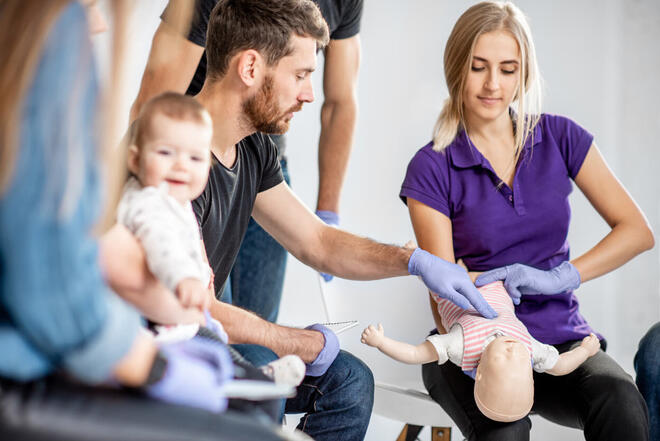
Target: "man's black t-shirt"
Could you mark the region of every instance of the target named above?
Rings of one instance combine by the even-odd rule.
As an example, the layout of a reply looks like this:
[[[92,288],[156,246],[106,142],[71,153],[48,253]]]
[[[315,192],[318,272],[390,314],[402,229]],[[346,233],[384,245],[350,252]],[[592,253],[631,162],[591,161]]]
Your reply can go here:
[[[202,235],[209,260],[215,275],[215,286],[216,296],[221,295],[224,285],[233,265],[249,222],[257,193],[269,189],[283,181],[283,176],[279,164],[277,147],[267,135],[257,133],[244,139],[237,144],[237,159],[233,169],[228,169],[215,160],[211,168],[207,185],[203,193],[192,204],[202,231]],[[349,38],[359,33],[363,4],[363,0],[313,0],[318,6],[328,25],[331,39],[342,39]],[[208,21],[212,10],[219,0],[196,0],[192,24],[187,40],[205,48]],[[196,95],[204,83],[206,71],[206,57],[204,53],[186,93],[190,95]],[[167,8],[160,17],[167,23]]]
[[[359,33],[364,0],[312,0],[318,5],[323,17],[328,25],[331,39],[344,39],[352,37]],[[206,34],[210,13],[219,0],[196,0],[194,13],[188,40],[202,47],[206,46]],[[206,71],[206,53],[204,52],[186,94],[195,95],[200,91],[205,79]],[[160,17],[167,22],[167,7]]]
[[[214,158],[206,187],[202,194],[191,203],[200,226],[209,261],[215,275],[215,291],[217,296],[221,295],[223,287],[233,265],[251,216],[257,193],[270,189],[283,181],[276,147],[267,135],[256,133],[241,140],[237,145],[237,155],[235,163],[230,170]]]

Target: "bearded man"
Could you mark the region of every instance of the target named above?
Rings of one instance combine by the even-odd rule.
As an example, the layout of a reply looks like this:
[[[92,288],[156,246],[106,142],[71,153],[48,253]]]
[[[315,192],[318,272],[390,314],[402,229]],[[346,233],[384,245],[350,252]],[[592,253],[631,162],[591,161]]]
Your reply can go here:
[[[286,132],[295,113],[314,99],[311,76],[316,67],[316,53],[329,42],[328,28],[317,6],[310,0],[221,0],[211,12],[206,39],[207,76],[197,99],[206,107],[213,119],[212,164],[208,183],[203,193],[193,203],[210,264],[215,276],[215,295],[209,312],[224,325],[230,341],[249,361],[259,366],[287,354],[296,354],[307,363],[307,374],[294,397],[285,401],[285,412],[305,413],[298,427],[316,440],[359,440],[364,438],[373,406],[373,377],[367,366],[351,354],[340,350],[337,338],[331,331],[318,324],[305,329],[284,327],[267,321],[250,312],[218,300],[237,254],[251,216],[272,236],[300,261],[322,272],[349,279],[370,280],[411,274],[420,276],[431,291],[464,307],[471,305],[490,319],[495,315],[462,268],[421,250],[382,244],[327,225],[297,198],[283,179],[276,146],[266,134],[281,134]],[[139,282],[145,280],[144,265],[134,264],[139,252],[135,250],[117,263],[124,266],[122,276],[124,281],[134,280],[133,289],[140,291]]]

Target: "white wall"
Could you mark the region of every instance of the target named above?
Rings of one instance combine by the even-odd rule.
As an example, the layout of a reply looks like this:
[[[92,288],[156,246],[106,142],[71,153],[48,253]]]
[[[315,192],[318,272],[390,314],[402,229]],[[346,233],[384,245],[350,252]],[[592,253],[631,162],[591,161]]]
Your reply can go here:
[[[546,81],[546,111],[570,116],[592,132],[606,160],[648,216],[654,231],[660,231],[660,182],[656,170],[660,164],[656,140],[660,138],[659,83],[660,53],[654,43],[660,40],[660,4],[654,0],[605,0],[540,2],[527,0],[517,2],[530,18],[543,75]],[[440,0],[366,0],[361,34],[363,53],[359,92],[360,116],[341,206],[342,225],[348,230],[386,242],[402,244],[413,237],[406,209],[397,196],[406,165],[416,150],[430,140],[431,129],[446,93],[442,64],[443,47],[455,20],[473,2]],[[612,274],[584,284],[578,291],[582,314],[609,339],[609,353],[630,373],[638,339],[660,316],[659,254],[656,247]],[[362,325],[382,321],[391,336],[413,342],[420,341],[432,324],[422,285],[411,277],[372,282],[333,281],[328,287],[332,319],[359,319]],[[311,209],[315,206],[317,182],[316,147],[320,128],[321,74],[314,75],[317,100],[294,118],[289,137],[289,160],[293,189]],[[304,324],[323,320],[317,277],[313,271],[291,257],[286,277],[280,322]],[[132,23],[131,96],[135,95],[150,43],[165,0],[137,3]],[[609,229],[577,189],[572,197],[573,219],[569,236],[574,256],[586,251],[605,235]],[[359,328],[342,335],[342,346],[367,361],[378,379],[395,370],[406,369],[414,376],[419,368],[398,365],[359,343]],[[542,440],[582,440],[579,431],[562,428],[534,417],[533,439]],[[395,439],[401,424],[375,416],[366,439]],[[101,59],[107,52],[104,36],[96,39]]]
[[[656,141],[660,135],[660,124],[658,72],[660,68],[660,53],[655,45],[660,36],[660,4],[653,0],[629,2],[611,0],[541,2],[529,0],[517,2],[530,19],[546,89],[545,111],[569,116],[591,131],[606,160],[647,215],[655,231],[660,231],[660,180],[656,171],[660,161]],[[426,0],[409,1],[366,0],[361,36],[363,55],[359,92],[360,116],[341,206],[342,225],[349,230],[386,242],[403,243],[413,237],[406,209],[397,196],[407,163],[417,149],[429,141],[431,130],[446,94],[442,61],[443,47],[457,17],[473,2]],[[632,360],[640,337],[660,316],[659,260],[657,247],[611,274],[585,284],[578,291],[582,314],[609,340],[609,352],[628,372],[633,373]],[[432,325],[421,284],[411,277],[374,282],[333,281],[329,287],[332,319],[360,319],[361,326],[380,321],[393,336],[412,342],[419,342]],[[288,153],[293,190],[311,207],[315,207],[317,182],[316,155],[322,89],[320,74],[316,79],[317,101],[294,119],[290,133]],[[323,319],[314,272],[292,258],[287,271],[280,320],[287,323],[304,323]],[[594,246],[609,230],[577,188],[572,197],[573,217],[569,238],[574,257]],[[398,365],[359,343],[359,329],[343,334],[342,345],[368,362],[378,379],[391,375],[393,369],[406,369],[415,375],[419,369]],[[584,439],[579,431],[559,427],[535,416],[533,440]],[[401,425],[375,416],[366,439],[394,439]],[[403,298],[394,308],[389,304]]]

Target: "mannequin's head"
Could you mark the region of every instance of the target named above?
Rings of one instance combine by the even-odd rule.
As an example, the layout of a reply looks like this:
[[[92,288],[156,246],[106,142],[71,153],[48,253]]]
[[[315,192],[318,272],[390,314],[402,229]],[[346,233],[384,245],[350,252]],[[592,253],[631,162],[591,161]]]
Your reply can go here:
[[[486,346],[481,356],[475,379],[474,395],[477,406],[484,415],[493,420],[503,422],[515,421],[524,417],[530,412],[533,403],[534,393],[533,377],[530,353],[526,346],[516,339],[509,336],[499,336]]]

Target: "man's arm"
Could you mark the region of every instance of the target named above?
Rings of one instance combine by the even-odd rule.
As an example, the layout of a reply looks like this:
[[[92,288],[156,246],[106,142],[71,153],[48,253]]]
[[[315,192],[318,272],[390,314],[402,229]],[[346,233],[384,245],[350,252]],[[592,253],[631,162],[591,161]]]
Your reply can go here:
[[[200,320],[190,320],[204,323],[203,315],[195,308],[187,309],[180,307],[173,294],[164,287],[148,270],[145,255],[139,243],[126,228],[120,225],[116,225],[100,239],[100,254],[101,266],[111,287],[125,299],[140,309],[148,309],[155,304],[170,298],[178,305],[177,312],[186,316],[194,317],[201,316]],[[211,305],[212,316],[221,322],[229,336],[231,343],[240,343],[257,344],[270,348],[279,355],[296,354],[306,362],[312,362],[324,347],[324,336],[316,331],[282,327],[266,321],[247,311],[219,301],[214,298]],[[163,319],[160,314],[151,320]]]
[[[397,246],[382,244],[326,225],[316,216],[295,196],[286,183],[282,182],[274,187],[258,194],[253,211],[253,217],[260,225],[300,261],[318,270],[349,279],[358,280],[371,280],[397,276],[408,275],[408,262],[413,250]]]
[[[130,115],[131,122],[136,118],[143,104],[151,98],[165,91],[185,92],[192,79],[204,51],[203,47],[189,41],[174,28],[162,20],[153,38],[151,49],[142,79],[139,92],[131,108]]]
[[[321,132],[319,142],[318,162],[319,166],[319,186],[317,204],[317,210],[330,211],[338,213],[341,190],[353,142],[353,137],[357,116],[357,103],[356,92],[361,49],[359,35],[350,38],[337,40],[331,40],[325,51],[324,78],[323,82],[324,94],[324,101],[321,111]]]
[[[314,361],[324,347],[324,336],[318,331],[285,327],[267,321],[250,312],[221,301],[213,300],[210,311],[215,319],[221,322],[229,337],[229,344],[257,344],[271,349],[280,357],[289,354],[298,355],[306,364]]]

